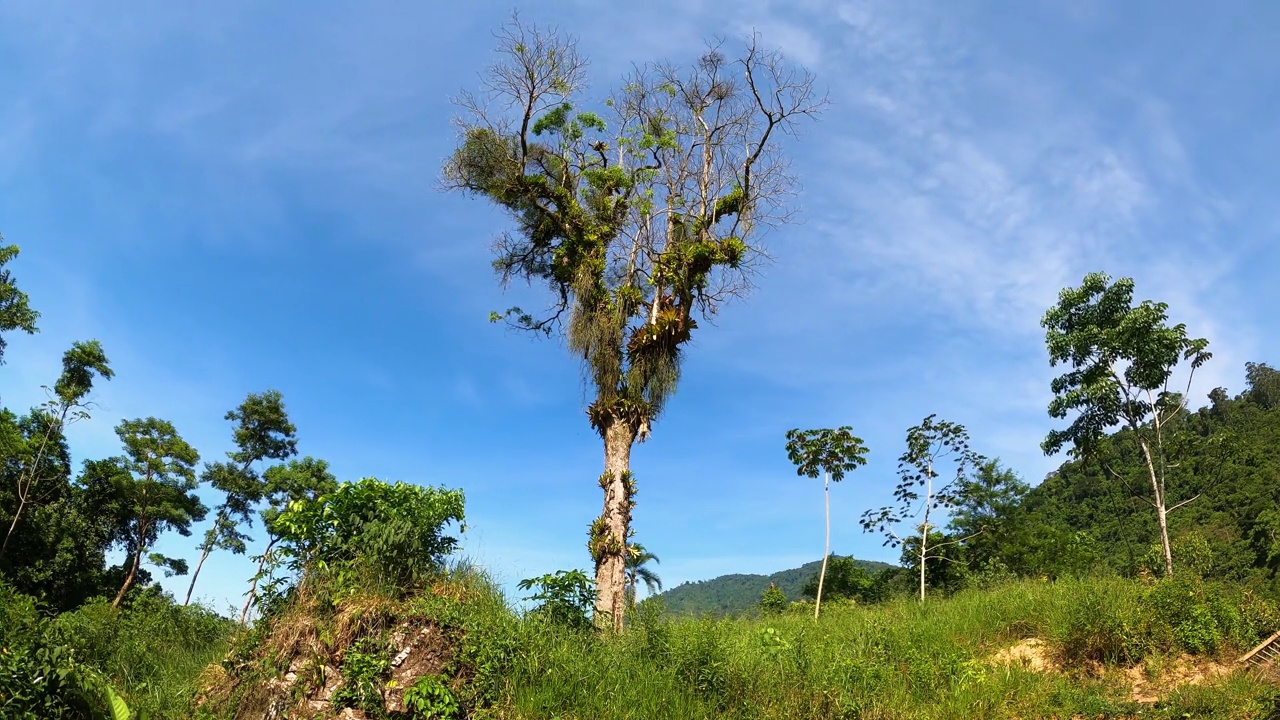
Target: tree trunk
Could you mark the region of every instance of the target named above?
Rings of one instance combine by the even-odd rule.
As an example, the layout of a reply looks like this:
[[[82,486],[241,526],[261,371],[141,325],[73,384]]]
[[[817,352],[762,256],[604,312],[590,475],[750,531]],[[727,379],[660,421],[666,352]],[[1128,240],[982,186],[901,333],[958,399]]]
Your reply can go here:
[[[824,472],[824,494],[825,528],[824,553],[821,566],[817,591],[815,598],[815,607],[814,620],[818,620],[822,594],[830,547],[829,474],[828,472]]]
[[[924,509],[924,518],[921,531],[920,556],[919,599],[923,604],[926,597],[926,566],[930,508],[932,501],[932,463],[930,462],[927,469],[927,484]]]
[[[255,598],[256,588],[264,566],[268,559],[272,548],[277,541],[279,537],[272,537],[262,555],[259,562],[258,569],[251,583],[251,587],[247,594],[247,598],[239,621],[241,625],[245,624],[249,610]]]
[[[27,483],[24,489],[22,474],[19,475],[17,490],[19,504],[2,544],[0,544],[0,559],[6,554],[8,545],[24,508],[28,501],[32,489],[36,483],[35,478],[52,434],[55,425],[51,422],[44,435],[27,475]],[[69,408],[64,408],[59,416],[56,424],[59,429],[64,425]]]
[[[206,545],[203,550],[197,565],[192,575],[191,581],[184,602],[184,606],[189,605],[195,584],[204,562],[205,562],[211,551],[211,547]]]
[[[605,471],[600,480],[604,493],[603,513],[593,524],[591,535],[591,551],[596,564],[596,597],[594,622],[597,627],[610,627],[619,632],[622,628],[625,606],[625,564],[626,542],[633,502],[633,488],[629,470],[630,451],[637,432],[622,420],[613,419],[604,434],[604,449]]]
[[[1143,452],[1152,485],[1157,514],[1165,566],[1165,578],[1173,577],[1173,566],[1170,541],[1168,536],[1167,513],[1163,479],[1158,476],[1148,442],[1140,441],[1140,446]]]
[[[135,579],[137,571],[140,565],[140,560],[143,548],[139,545],[134,554],[133,561],[129,570],[126,574],[125,579],[121,587],[112,603],[112,608],[118,608]]]

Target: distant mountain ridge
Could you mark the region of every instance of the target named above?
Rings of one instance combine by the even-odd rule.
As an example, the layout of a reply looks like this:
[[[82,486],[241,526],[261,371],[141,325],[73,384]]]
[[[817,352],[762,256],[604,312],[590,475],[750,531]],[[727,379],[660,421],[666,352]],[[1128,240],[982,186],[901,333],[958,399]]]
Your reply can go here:
[[[660,594],[669,610],[678,614],[700,614],[731,615],[747,612],[754,608],[766,588],[772,583],[782,590],[789,600],[800,600],[803,585],[820,570],[821,560],[816,560],[796,568],[776,572],[770,575],[750,574],[730,574],[703,581],[687,582]],[[896,566],[883,562],[854,559],[856,564],[872,574]]]

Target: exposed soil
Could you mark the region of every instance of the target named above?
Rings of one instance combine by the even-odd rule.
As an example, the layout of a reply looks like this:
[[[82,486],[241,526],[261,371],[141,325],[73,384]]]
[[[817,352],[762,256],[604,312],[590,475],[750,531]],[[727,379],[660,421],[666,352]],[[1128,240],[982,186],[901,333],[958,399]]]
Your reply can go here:
[[[356,600],[346,603],[336,615],[323,619],[323,633],[312,616],[299,610],[279,619],[253,654],[228,668],[217,668],[207,673],[201,701],[224,707],[234,706],[236,719],[282,720],[290,717],[364,719],[365,712],[333,706],[332,696],[344,683],[341,669],[345,652],[361,637],[386,638],[391,668],[381,693],[388,713],[404,712],[403,694],[420,676],[441,675],[453,660],[453,647],[445,632],[435,623],[418,618],[395,618],[385,602]]]
[[[1183,655],[1177,657],[1154,659],[1148,663],[1122,669],[1118,671],[1130,689],[1130,699],[1147,704],[1157,702],[1179,686],[1209,682],[1236,672],[1239,667],[1201,657]],[[1038,638],[1027,638],[990,655],[989,662],[995,664],[1016,667],[1039,673],[1053,673],[1062,672],[1045,642]],[[1086,675],[1101,675],[1106,672],[1101,666],[1082,668]]]
[[[1157,670],[1155,679],[1149,678],[1145,665],[1138,665],[1124,670],[1125,676],[1131,687],[1130,697],[1135,701],[1145,703],[1155,703],[1177,687],[1185,684],[1196,685],[1228,675],[1235,671],[1235,667],[1208,659],[1189,656],[1181,656],[1165,661]]]
[[[997,664],[1021,667],[1034,672],[1051,672],[1057,670],[1052,657],[1043,640],[1036,638],[1028,638],[997,652],[992,656],[991,661]]]

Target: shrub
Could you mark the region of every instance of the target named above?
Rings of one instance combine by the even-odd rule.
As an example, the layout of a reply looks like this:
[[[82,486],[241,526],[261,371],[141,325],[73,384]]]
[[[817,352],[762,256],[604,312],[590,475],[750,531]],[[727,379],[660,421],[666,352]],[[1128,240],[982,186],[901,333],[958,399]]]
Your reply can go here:
[[[9,720],[47,720],[128,717],[128,709],[98,671],[80,659],[74,649],[51,632],[51,623],[41,616],[33,599],[20,594],[0,582],[0,716]]]
[[[591,627],[590,614],[595,600],[595,582],[580,570],[562,571],[522,580],[518,584],[519,589],[528,590],[537,587],[538,591],[524,599],[541,601],[533,612],[555,623],[578,628]]]
[[[773,583],[770,583],[769,587],[764,591],[758,605],[763,615],[776,615],[781,613],[786,610],[788,603],[785,593]]]
[[[404,694],[404,702],[413,720],[453,720],[460,717],[461,709],[457,699],[442,678],[436,675],[427,675],[419,678]]]
[[[344,483],[335,491],[311,500],[293,502],[273,523],[282,538],[282,553],[293,571],[304,574],[318,570],[324,572],[338,585],[336,595],[358,584],[371,584],[382,590],[401,592],[421,583],[440,570],[444,558],[456,548],[457,539],[444,535],[444,527],[453,520],[461,524],[464,517],[464,496],[461,490],[419,486],[400,482],[391,484],[370,477],[354,483]]]
[[[386,642],[377,637],[367,636],[358,640],[344,652],[341,667],[344,683],[332,694],[332,701],[336,706],[361,710],[375,717],[382,717],[385,713],[385,704],[381,689],[391,664]]]

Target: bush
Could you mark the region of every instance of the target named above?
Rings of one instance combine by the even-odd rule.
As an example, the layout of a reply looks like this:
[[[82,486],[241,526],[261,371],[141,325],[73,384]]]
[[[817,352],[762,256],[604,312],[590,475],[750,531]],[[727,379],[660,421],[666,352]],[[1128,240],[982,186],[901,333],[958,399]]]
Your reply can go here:
[[[772,582],[770,585],[763,593],[759,605],[762,614],[767,615],[776,615],[781,613],[786,610],[788,603],[785,593]]]
[[[404,703],[413,718],[425,720],[453,720],[460,717],[461,709],[457,699],[443,679],[438,676],[431,675],[420,677],[404,694]]]
[[[577,628],[587,628],[591,626],[590,616],[595,598],[595,582],[580,570],[562,571],[522,580],[517,584],[520,590],[528,590],[537,587],[538,591],[524,599],[541,601],[533,612],[555,623]]]
[[[335,595],[359,585],[400,593],[420,584],[440,570],[444,558],[456,548],[457,540],[442,533],[451,520],[461,524],[464,518],[464,496],[461,490],[419,486],[400,482],[391,484],[369,477],[354,483],[344,483],[336,490],[313,500],[293,502],[273,523],[282,540],[282,553],[294,571],[304,575],[320,570],[336,583]]]
[[[99,672],[81,660],[71,646],[62,642],[51,632],[50,622],[41,616],[33,599],[20,594],[0,582],[0,716],[9,720],[48,720],[94,718],[109,718],[118,699]]]

